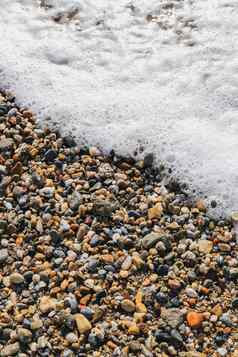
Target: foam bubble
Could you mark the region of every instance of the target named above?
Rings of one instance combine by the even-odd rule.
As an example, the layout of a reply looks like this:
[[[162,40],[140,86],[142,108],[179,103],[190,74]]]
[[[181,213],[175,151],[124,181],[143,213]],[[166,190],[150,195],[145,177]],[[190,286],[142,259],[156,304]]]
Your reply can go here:
[[[125,0],[98,0],[94,2],[87,0],[51,0],[41,1],[43,7],[39,6],[40,1],[26,0],[2,0],[0,9],[1,23],[0,80],[3,85],[14,90],[20,102],[33,107],[42,121],[49,117],[57,122],[62,131],[69,131],[93,144],[98,144],[106,150],[113,148],[123,155],[132,154],[140,142],[145,148],[145,152],[154,152],[157,158],[172,166],[174,174],[210,200],[214,199],[220,202],[216,212],[226,214],[238,208],[238,162],[236,158],[238,150],[238,124],[237,120],[238,110],[237,91],[238,85],[237,58],[238,23],[234,15],[238,8],[237,2],[230,0],[192,0],[158,0],[154,1],[136,0],[129,2]]]

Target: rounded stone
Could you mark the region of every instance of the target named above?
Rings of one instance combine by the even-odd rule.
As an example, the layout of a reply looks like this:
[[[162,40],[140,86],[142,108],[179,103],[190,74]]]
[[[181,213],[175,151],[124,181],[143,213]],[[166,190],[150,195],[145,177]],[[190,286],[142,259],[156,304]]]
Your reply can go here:
[[[15,285],[22,284],[24,281],[24,276],[19,273],[12,273],[9,278],[10,282],[10,283]]]
[[[121,302],[121,306],[122,310],[124,310],[126,312],[131,313],[135,311],[136,307],[134,303],[135,302],[130,301],[132,300],[126,299]]]

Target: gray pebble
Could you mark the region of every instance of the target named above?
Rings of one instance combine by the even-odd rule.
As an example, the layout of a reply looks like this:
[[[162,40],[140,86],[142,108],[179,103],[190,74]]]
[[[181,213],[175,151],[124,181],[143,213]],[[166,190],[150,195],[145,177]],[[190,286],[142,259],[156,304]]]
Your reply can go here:
[[[6,249],[1,249],[0,252],[0,264],[5,262],[8,258],[9,254],[8,256],[8,250]]]

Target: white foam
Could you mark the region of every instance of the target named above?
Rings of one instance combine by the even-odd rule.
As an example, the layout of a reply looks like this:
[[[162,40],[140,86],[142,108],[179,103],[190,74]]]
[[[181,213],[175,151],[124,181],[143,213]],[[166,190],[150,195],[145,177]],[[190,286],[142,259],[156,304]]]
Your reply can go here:
[[[50,116],[59,123],[62,130],[71,131],[78,137],[84,136],[89,143],[102,145],[106,151],[113,148],[123,154],[133,153],[139,142],[143,143],[147,152],[151,151],[174,168],[176,175],[211,199],[222,201],[218,212],[228,213],[238,209],[238,64],[238,2],[230,0],[136,0],[132,1],[122,0],[48,0],[53,7],[47,10],[39,7],[39,1],[27,0],[1,0],[0,15],[1,19],[0,26],[1,45],[0,58],[0,78],[2,86],[8,86],[15,91],[19,100],[33,108],[42,120]],[[153,21],[146,21],[147,15],[153,15]],[[52,20],[58,16],[59,24]],[[67,13],[73,14],[69,21]]]

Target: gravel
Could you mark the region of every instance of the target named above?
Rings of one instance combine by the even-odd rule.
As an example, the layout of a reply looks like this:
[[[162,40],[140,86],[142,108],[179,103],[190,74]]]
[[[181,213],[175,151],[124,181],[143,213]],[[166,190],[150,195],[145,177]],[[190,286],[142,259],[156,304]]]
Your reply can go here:
[[[96,356],[149,356],[170,356],[193,357],[218,356],[238,356],[237,336],[238,252],[236,232],[229,220],[215,221],[206,212],[205,203],[201,200],[193,201],[176,185],[164,184],[164,172],[153,167],[153,155],[148,155],[143,161],[120,157],[113,153],[105,157],[97,147],[79,147],[72,136],[62,138],[59,133],[47,128],[39,128],[31,111],[17,106],[9,93],[2,93],[0,101],[1,122],[0,127],[0,260],[1,267],[0,312],[0,356]],[[233,214],[232,222],[237,223],[237,216]]]

